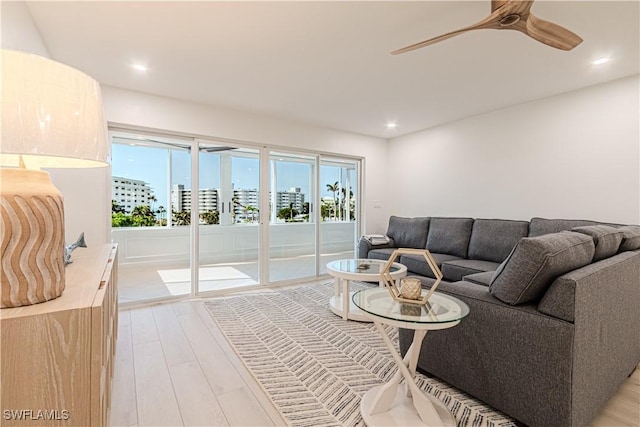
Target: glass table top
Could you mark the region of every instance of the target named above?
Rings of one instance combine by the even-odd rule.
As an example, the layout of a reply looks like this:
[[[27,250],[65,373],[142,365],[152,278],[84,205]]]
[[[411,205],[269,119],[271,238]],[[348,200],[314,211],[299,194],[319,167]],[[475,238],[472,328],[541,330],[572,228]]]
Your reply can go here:
[[[469,314],[469,308],[464,302],[454,297],[438,292],[433,293],[427,303],[423,305],[404,303],[394,300],[386,288],[374,288],[357,291],[352,298],[355,305],[362,310],[379,317],[405,322],[422,323],[447,323],[461,320]],[[423,290],[423,295],[428,291]]]
[[[356,273],[379,274],[386,264],[386,261],[373,260],[369,259],[344,259],[335,261],[329,263],[329,267],[335,270],[350,273]],[[395,262],[390,268],[390,272],[392,273],[400,270],[401,266]]]

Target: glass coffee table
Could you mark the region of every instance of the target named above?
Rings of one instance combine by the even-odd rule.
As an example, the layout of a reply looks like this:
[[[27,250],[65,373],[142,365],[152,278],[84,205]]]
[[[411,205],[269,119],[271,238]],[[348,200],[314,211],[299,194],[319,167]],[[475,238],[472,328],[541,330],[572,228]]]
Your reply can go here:
[[[360,408],[363,419],[368,427],[379,426],[456,426],[456,420],[443,403],[418,388],[414,380],[418,358],[423,340],[428,330],[439,330],[456,326],[469,312],[468,306],[461,300],[439,292],[433,293],[426,305],[419,305],[402,303],[393,299],[386,288],[376,288],[357,291],[353,296],[353,303],[363,311],[374,323],[398,366],[398,371],[388,383],[372,388],[362,398]],[[396,327],[414,330],[414,335],[412,343],[403,359],[397,352],[393,343],[384,329],[384,324]]]
[[[349,285],[351,280],[374,282],[380,283],[380,271],[384,268],[386,261],[370,259],[345,259],[333,261],[327,264],[328,273],[335,278],[334,289],[334,296],[331,297],[329,303],[331,311],[346,320],[348,319],[368,322],[372,322],[361,310],[354,306],[350,296],[354,293],[349,291]],[[391,277],[395,280],[399,280],[407,275],[407,267],[399,263],[394,263],[390,270]]]

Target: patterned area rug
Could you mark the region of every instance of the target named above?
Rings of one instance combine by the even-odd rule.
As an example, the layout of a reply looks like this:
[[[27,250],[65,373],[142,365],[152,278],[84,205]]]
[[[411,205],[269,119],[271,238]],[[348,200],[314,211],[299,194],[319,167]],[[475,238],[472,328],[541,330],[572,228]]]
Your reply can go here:
[[[364,426],[359,407],[361,396],[372,387],[388,381],[396,371],[393,359],[373,324],[342,320],[328,309],[328,301],[333,292],[333,283],[295,288],[212,300],[205,303],[209,311],[243,362],[262,387],[290,426]],[[436,379],[417,374],[416,382],[421,389],[441,400],[454,415],[459,426],[517,426],[513,420]],[[397,329],[389,327],[388,332],[397,345]],[[352,282],[352,288],[360,289],[370,286]]]

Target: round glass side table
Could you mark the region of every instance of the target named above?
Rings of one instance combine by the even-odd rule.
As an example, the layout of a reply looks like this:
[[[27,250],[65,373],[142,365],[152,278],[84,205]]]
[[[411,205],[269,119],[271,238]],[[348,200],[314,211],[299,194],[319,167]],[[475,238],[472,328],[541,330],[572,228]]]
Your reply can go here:
[[[369,318],[356,307],[352,303],[351,297],[354,293],[349,290],[351,280],[380,282],[380,272],[386,264],[386,261],[370,259],[344,259],[333,261],[327,264],[327,273],[335,278],[334,287],[334,295],[330,298],[329,303],[330,310],[335,314],[345,319],[370,322]],[[407,275],[407,267],[398,263],[394,263],[390,271],[391,277],[395,280],[399,280]]]
[[[393,299],[386,288],[375,288],[358,291],[353,296],[353,303],[365,313],[374,323],[398,366],[398,371],[388,383],[372,388],[362,397],[360,409],[363,418],[368,427],[396,425],[401,426],[456,426],[455,418],[439,400],[427,394],[418,388],[414,380],[418,358],[423,340],[428,330],[436,330],[454,327],[469,313],[469,308],[462,300],[436,291],[425,305],[401,303]],[[404,358],[399,355],[384,328],[384,324],[414,331],[413,341]],[[403,378],[405,387],[400,387]]]

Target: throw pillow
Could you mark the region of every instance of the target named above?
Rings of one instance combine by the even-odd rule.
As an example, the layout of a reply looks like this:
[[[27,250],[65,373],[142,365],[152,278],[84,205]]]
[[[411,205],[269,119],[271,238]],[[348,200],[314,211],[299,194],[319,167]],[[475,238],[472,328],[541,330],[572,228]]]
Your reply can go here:
[[[595,247],[592,237],[583,234],[564,231],[559,233],[547,234],[542,236],[522,238],[502,265],[498,267],[490,284],[490,293],[497,298],[508,304],[514,305],[534,302],[540,299],[554,280],[561,275],[590,263],[594,255]]]
[[[617,228],[605,225],[594,225],[590,226],[573,227],[571,231],[581,233],[592,237],[595,244],[594,262],[613,256],[618,252],[623,235]]]
[[[622,241],[618,250],[618,252],[630,251],[640,249],[640,226],[631,225],[627,226],[623,226],[618,229],[623,235]]]

